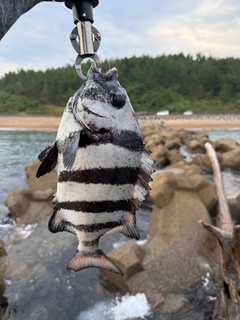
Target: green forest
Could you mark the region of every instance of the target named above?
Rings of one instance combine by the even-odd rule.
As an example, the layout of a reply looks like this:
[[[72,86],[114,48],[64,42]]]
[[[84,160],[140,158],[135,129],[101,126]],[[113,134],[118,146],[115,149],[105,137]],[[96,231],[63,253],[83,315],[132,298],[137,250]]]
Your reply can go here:
[[[240,112],[240,58],[229,58],[219,59],[198,54],[197,56],[178,54],[176,55],[162,55],[154,58],[147,56],[118,59],[103,62],[102,72],[106,72],[110,66],[118,69],[120,83],[127,91],[135,111],[148,111],[151,115],[161,110],[168,110],[173,114],[180,114],[188,109],[196,113],[225,113]],[[73,95],[84,82],[79,78],[73,65],[67,66],[55,69],[48,69],[44,71],[22,70],[5,74],[0,80],[0,114],[16,114],[20,113],[43,114],[61,114],[69,97]],[[81,66],[85,75],[89,67],[89,62]]]

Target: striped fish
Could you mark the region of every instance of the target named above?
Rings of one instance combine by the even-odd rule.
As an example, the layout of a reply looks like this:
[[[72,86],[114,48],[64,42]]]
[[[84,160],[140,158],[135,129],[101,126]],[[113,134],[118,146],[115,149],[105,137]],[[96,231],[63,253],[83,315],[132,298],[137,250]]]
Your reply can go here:
[[[88,73],[88,79],[72,98],[70,98],[63,114],[55,142],[44,150],[39,156],[41,163],[37,173],[37,178],[51,171],[58,163],[58,176],[57,191],[53,200],[54,212],[49,222],[49,230],[54,233],[62,231],[67,231],[77,235],[79,243],[76,253],[68,265],[68,269],[76,271],[90,267],[99,267],[119,274],[123,274],[118,266],[109,259],[99,248],[99,238],[106,233],[118,231],[131,238],[139,239],[139,231],[136,225],[136,213],[149,188],[148,183],[151,178],[153,160],[149,156],[150,152],[144,149],[143,141],[135,114],[125,90],[119,85],[117,69],[113,68],[105,74],[100,73],[93,64]]]

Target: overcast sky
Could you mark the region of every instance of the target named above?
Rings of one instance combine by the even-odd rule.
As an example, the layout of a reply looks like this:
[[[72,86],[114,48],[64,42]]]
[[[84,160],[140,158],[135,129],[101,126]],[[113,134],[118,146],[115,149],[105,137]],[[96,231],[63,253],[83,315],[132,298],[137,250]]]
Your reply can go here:
[[[101,59],[107,59],[146,55],[155,56],[163,54],[181,53],[194,55],[199,52],[216,57],[240,57],[240,0],[99,0],[100,4],[93,10],[95,20],[94,25],[102,35],[102,46],[104,50],[100,48],[98,52]],[[12,27],[0,42],[0,76],[7,72],[22,69],[44,70],[48,68],[59,67],[74,63],[77,54],[72,47],[69,40],[69,35],[74,27],[71,10],[67,9],[63,3],[42,2],[21,17]]]

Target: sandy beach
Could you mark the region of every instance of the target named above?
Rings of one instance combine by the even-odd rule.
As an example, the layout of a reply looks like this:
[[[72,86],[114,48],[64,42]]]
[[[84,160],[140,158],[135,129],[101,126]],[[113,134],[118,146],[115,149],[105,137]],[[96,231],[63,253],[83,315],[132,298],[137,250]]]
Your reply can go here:
[[[167,119],[163,118],[156,119],[156,117],[144,117],[139,119],[139,123],[161,123],[168,127],[176,129],[231,129],[240,128],[240,117],[231,115],[232,116],[225,115],[223,116],[198,116],[186,118],[187,117],[176,116],[168,117]],[[57,131],[61,118],[62,117],[54,117],[50,116],[42,117],[33,116],[19,117],[9,117],[0,117],[0,129],[22,130],[39,131]]]

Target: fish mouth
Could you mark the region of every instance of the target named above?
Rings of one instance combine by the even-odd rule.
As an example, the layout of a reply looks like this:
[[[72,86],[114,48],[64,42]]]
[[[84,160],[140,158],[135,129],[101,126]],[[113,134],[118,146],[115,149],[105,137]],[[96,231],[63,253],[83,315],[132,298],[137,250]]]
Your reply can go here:
[[[99,114],[93,111],[92,111],[86,107],[84,106],[86,105],[82,104],[83,110],[88,113],[91,114],[92,114],[98,117],[102,118],[106,118],[108,117]]]

